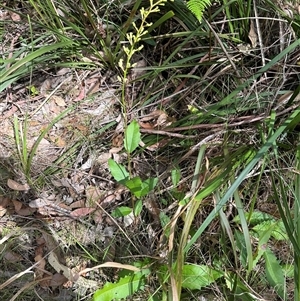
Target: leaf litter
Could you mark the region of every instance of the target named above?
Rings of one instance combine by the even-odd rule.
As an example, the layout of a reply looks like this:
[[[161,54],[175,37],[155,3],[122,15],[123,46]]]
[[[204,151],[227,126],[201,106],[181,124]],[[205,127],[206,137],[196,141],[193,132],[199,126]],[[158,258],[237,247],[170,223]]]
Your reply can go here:
[[[93,266],[91,259],[79,262],[69,268],[64,262],[73,254],[67,255],[75,245],[103,244],[107,251],[103,259],[111,261],[116,257],[112,241],[116,225],[109,226],[109,231],[99,224],[106,222],[104,210],[112,206],[121,198],[122,190],[115,189],[113,182],[109,180],[107,161],[112,155],[106,145],[99,154],[89,153],[89,136],[102,137],[98,132],[102,126],[115,120],[120,113],[116,105],[118,101],[115,88],[101,87],[99,83],[95,85],[95,77],[89,82],[89,74],[80,71],[75,75],[69,70],[60,70],[55,74],[44,76],[44,80],[34,79],[31,85],[39,96],[31,95],[27,89],[22,88],[14,92],[10,103],[3,107],[0,122],[1,129],[0,136],[0,158],[4,158],[10,165],[2,164],[7,172],[4,176],[3,189],[7,197],[1,198],[0,207],[1,221],[0,232],[2,237],[7,229],[7,225],[13,220],[20,229],[29,222],[30,226],[30,237],[28,242],[29,250],[14,252],[9,246],[4,255],[6,261],[24,262],[24,257],[32,257],[34,263],[31,267],[24,263],[24,268],[32,269],[34,276],[30,281],[37,283],[41,289],[52,288],[58,297],[63,287],[76,288],[78,294],[83,295],[98,288],[102,281],[94,270],[94,276],[98,280],[88,279],[89,275],[82,276],[78,274],[82,269]],[[68,114],[58,119],[42,138],[40,136],[56,117],[70,106],[75,106]],[[35,151],[27,176],[18,160],[26,164],[32,151]],[[73,157],[74,165],[66,166],[67,156],[65,160],[60,160],[68,151]],[[17,146],[13,118],[18,119],[19,129]],[[49,232],[56,235],[57,242],[54,249],[49,240]],[[63,244],[67,248],[58,256],[55,250],[62,249],[58,240],[66,240]],[[54,168],[51,184],[47,182],[50,177],[42,176]],[[76,79],[85,76],[86,84],[82,85],[82,79]],[[40,237],[37,229],[44,229]],[[86,95],[89,88],[94,94]],[[12,279],[9,285],[14,285],[15,280]],[[94,173],[102,176],[94,177]],[[71,271],[77,268],[77,273]],[[34,149],[38,140],[38,147]],[[14,151],[19,147],[19,152]]]

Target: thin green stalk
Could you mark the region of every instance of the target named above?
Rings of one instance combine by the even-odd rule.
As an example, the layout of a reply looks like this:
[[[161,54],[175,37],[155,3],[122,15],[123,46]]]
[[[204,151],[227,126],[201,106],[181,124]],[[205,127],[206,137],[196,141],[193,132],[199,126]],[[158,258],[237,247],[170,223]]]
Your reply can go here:
[[[249,231],[247,221],[245,216],[244,207],[240,198],[238,189],[236,189],[233,194],[233,195],[240,220],[243,232],[246,248],[247,254],[247,258],[248,268],[247,273],[248,277],[253,268],[253,255],[252,251],[251,240]],[[228,156],[229,152],[226,146],[224,149],[225,161]],[[234,183],[234,175],[233,175],[230,180],[231,184]]]
[[[133,55],[143,49],[143,45],[138,46],[143,37],[148,34],[148,30],[152,25],[152,23],[149,23],[149,18],[150,14],[160,11],[160,6],[164,5],[167,0],[158,0],[154,2],[150,0],[149,8],[145,9],[143,6],[140,10],[141,19],[141,23],[138,28],[134,21],[132,25],[135,30],[135,33],[130,32],[125,35],[130,46],[123,46],[123,50],[126,56],[125,60],[122,58],[120,59],[118,64],[122,71],[123,72],[122,77],[118,77],[121,82],[121,103],[124,127],[125,132],[127,127],[128,121],[128,116],[127,112],[128,108],[127,99],[127,94],[128,78],[130,70],[134,65],[132,62]],[[127,151],[128,170],[130,175],[132,174],[131,169],[131,155],[129,151]],[[126,134],[124,139],[127,139]]]
[[[295,226],[294,232],[296,242],[300,247],[300,175],[296,173],[295,182],[295,192],[294,213],[294,228]],[[300,257],[298,253],[294,249],[294,278],[295,290],[294,299],[295,301],[299,301],[300,299]],[[300,145],[299,143],[297,147],[296,158],[296,170],[300,170]]]
[[[231,23],[231,15],[229,7],[229,2],[228,4],[227,0],[223,0],[224,5],[223,5],[224,7],[226,16],[228,20],[229,31],[232,35],[235,31],[232,21]]]
[[[191,201],[187,205],[188,207],[185,219],[185,221],[180,240],[177,257],[176,263],[176,267],[174,275],[176,280],[178,298],[180,301],[180,297],[182,288],[182,271],[185,259],[184,249],[187,243],[188,237],[190,233],[191,226],[198,209],[202,201],[197,201],[192,197]],[[199,182],[199,176],[203,162],[206,146],[204,143],[200,148],[195,169],[193,178],[192,189],[192,193],[195,194],[197,187],[200,183]]]

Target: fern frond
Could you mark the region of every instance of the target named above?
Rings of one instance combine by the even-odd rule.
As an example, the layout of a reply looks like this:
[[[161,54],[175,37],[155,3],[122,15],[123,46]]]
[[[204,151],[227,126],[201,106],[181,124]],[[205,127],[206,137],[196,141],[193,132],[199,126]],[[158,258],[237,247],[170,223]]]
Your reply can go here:
[[[200,22],[201,22],[203,13],[206,8],[211,5],[211,1],[209,0],[190,0],[187,2],[187,6],[190,11],[195,15]]]

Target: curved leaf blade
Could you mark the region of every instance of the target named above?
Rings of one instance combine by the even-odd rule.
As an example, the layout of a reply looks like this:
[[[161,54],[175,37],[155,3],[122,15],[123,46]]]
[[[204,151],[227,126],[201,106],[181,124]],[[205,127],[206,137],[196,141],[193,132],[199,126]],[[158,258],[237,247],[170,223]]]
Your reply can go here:
[[[140,130],[138,122],[135,120],[133,120],[128,126],[125,131],[124,146],[126,150],[128,153],[132,153],[138,146],[140,142],[141,138]]]
[[[101,289],[100,289],[95,292],[93,297],[93,301],[106,301],[119,300],[133,294],[139,290],[143,289],[143,288],[145,284],[145,278],[143,274],[139,273],[132,276],[127,276],[123,278],[121,278],[118,282],[114,283],[106,283],[106,285]]]

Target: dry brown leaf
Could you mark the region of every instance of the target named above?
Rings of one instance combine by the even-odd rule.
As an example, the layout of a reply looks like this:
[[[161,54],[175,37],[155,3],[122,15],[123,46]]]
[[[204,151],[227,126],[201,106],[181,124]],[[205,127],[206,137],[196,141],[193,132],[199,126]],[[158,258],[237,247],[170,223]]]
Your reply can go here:
[[[4,216],[5,215],[7,211],[7,207],[10,201],[9,199],[4,197],[0,197],[0,217]]]
[[[30,120],[29,123],[30,127],[40,126],[41,124],[41,122],[36,120]]]
[[[91,280],[86,279],[78,274],[79,273],[74,273],[71,269],[64,265],[60,263],[58,259],[56,254],[54,252],[50,252],[48,259],[49,264],[59,273],[63,274],[68,280],[72,282],[76,282],[79,286],[88,287],[86,288],[93,289],[98,288],[98,286],[99,286],[97,281]],[[63,285],[66,286],[66,285],[67,284]]]
[[[35,211],[36,213],[36,209],[31,208],[27,206],[23,206],[18,212],[17,210],[18,215],[23,216],[31,216]]]
[[[49,287],[51,282],[51,278],[53,277],[50,277],[46,274],[48,273],[45,273],[42,279],[39,281],[39,285],[43,288],[45,289]]]
[[[9,261],[10,262],[15,262],[15,263],[19,262],[23,260],[23,257],[20,255],[12,251],[8,251],[10,250],[6,251],[5,250],[4,256],[5,260]]]
[[[111,153],[109,152],[107,153],[103,153],[100,155],[99,156],[96,160],[98,164],[106,164],[111,157]]]
[[[123,146],[119,146],[121,147],[114,147],[109,150],[109,153],[112,154],[116,154],[120,152],[123,148]]]
[[[152,123],[148,122],[139,121],[139,124],[141,128],[146,129],[153,129],[154,127]]]
[[[99,201],[99,200],[104,194],[104,192],[100,190],[97,186],[93,186],[89,185],[91,186],[87,186],[85,190],[86,197],[89,202],[90,203],[94,203],[95,201]]]
[[[74,209],[76,210],[72,211],[70,215],[74,217],[83,217],[88,215],[95,211],[95,208],[81,208],[77,209]]]
[[[82,87],[79,94],[73,101],[75,101],[75,102],[83,100],[85,97],[85,87]]]
[[[104,209],[106,208],[114,202],[117,198],[115,194],[111,194],[107,196],[102,200],[100,201],[102,202],[99,202]]]
[[[18,22],[22,20],[21,19],[20,15],[14,12],[9,12],[11,18],[14,22]]]
[[[35,275],[37,279],[42,279],[44,275],[46,263],[46,261],[41,254],[37,254],[34,259],[37,264],[35,268]]]
[[[58,287],[62,285],[69,280],[63,275],[59,273],[55,273],[52,277],[50,281],[49,286],[52,286],[50,287],[54,288]]]
[[[112,146],[115,147],[119,147],[123,145],[123,134],[121,133],[122,134],[118,134],[113,137],[112,142]]]
[[[154,220],[155,222],[159,222],[160,221],[159,217],[160,213],[160,209],[159,209],[155,199],[150,197],[146,198],[146,199],[144,204],[146,208],[147,209]]]
[[[54,94],[51,98],[51,100],[53,100],[57,106],[61,107],[65,107],[67,105],[63,98],[59,96],[55,95]]]
[[[150,151],[157,151],[157,149],[161,148],[169,143],[170,139],[168,138],[164,138],[166,139],[163,139],[158,142],[147,147],[146,149]]]
[[[79,124],[75,124],[74,127],[84,135],[87,135],[89,132],[89,128],[87,126]]]
[[[69,205],[71,206],[68,206],[72,209],[80,208],[84,207],[85,203],[85,201],[83,200],[79,200],[77,201],[76,201]]]
[[[8,179],[7,182],[7,186],[11,189],[17,191],[28,191],[30,188],[28,184],[21,184],[11,179]]]
[[[18,213],[21,209],[23,205],[20,201],[14,200],[12,200],[14,207],[15,211]]]
[[[48,108],[50,112],[48,114],[54,113],[56,115],[60,113],[62,109],[63,108],[59,106],[53,101],[49,103]]]
[[[95,222],[95,224],[99,224],[103,222],[103,214],[102,210],[96,210],[93,214],[93,219]]]
[[[33,200],[29,202],[29,207],[34,208],[39,208],[43,207],[48,206],[53,203],[51,202],[46,199],[42,198],[38,198],[38,199]]]
[[[176,121],[174,118],[170,117],[165,113],[162,114],[158,117],[156,122],[155,127],[161,128],[163,127],[167,127],[171,125]]]
[[[254,24],[253,20],[250,20],[250,30],[248,35],[249,41],[250,39],[252,48],[255,48],[257,45],[257,40],[258,38],[256,33]]]

